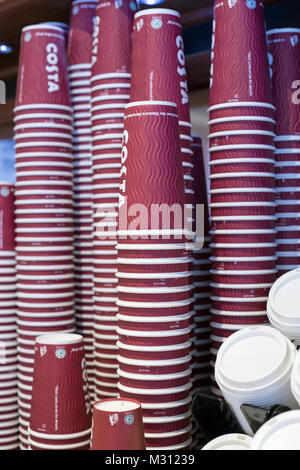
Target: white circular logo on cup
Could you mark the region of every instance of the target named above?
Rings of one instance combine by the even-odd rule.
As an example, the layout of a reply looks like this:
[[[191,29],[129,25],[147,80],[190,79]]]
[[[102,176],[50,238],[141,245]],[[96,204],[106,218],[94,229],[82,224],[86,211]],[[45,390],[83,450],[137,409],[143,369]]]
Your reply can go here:
[[[25,42],[29,42],[31,40],[32,36],[30,32],[29,32],[25,34],[24,39]]]
[[[151,25],[153,29],[160,29],[162,26],[162,21],[159,19],[154,19],[151,21]]]
[[[9,189],[7,188],[2,188],[1,190],[1,194],[3,197],[7,197],[9,194]]]
[[[132,11],[136,11],[137,8],[135,3],[133,2],[130,3],[130,8]]]
[[[57,349],[55,354],[58,359],[61,359],[65,357],[66,356],[66,352],[65,349]]]
[[[134,420],[134,416],[132,415],[126,415],[124,418],[124,420],[125,424],[129,425],[133,424]]]
[[[256,0],[247,0],[246,3],[247,7],[251,9],[255,9],[256,7]]]
[[[79,7],[77,6],[76,5],[73,9],[73,12],[71,12],[75,15],[77,15],[79,11]]]

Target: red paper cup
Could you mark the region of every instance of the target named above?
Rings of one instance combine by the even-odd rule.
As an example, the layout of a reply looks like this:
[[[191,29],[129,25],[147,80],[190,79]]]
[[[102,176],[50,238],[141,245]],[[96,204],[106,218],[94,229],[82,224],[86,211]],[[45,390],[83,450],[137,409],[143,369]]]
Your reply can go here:
[[[65,40],[63,31],[61,28],[51,25],[34,25],[22,29],[21,46],[21,51],[19,69],[19,79],[17,87],[16,112],[20,109],[25,110],[24,106],[30,105],[31,113],[34,108],[39,109],[40,104],[43,104],[44,111],[49,107],[57,110],[61,109],[69,111],[70,107],[68,81],[65,48]],[[30,65],[33,59],[37,66],[33,71]],[[36,70],[44,76],[39,75],[39,79],[33,75]],[[34,88],[31,83],[35,83]]]
[[[37,338],[37,343],[35,349],[34,377],[32,393],[30,428],[34,431],[50,434],[72,434],[89,429],[91,425],[91,417],[82,338],[78,335],[61,335],[48,335]],[[56,409],[60,410],[60,420],[56,418]],[[56,400],[47,399],[52,393]],[[58,383],[59,385],[59,394],[56,393]],[[53,402],[53,406],[48,405]]]
[[[142,416],[142,411],[140,403],[134,400],[119,398],[121,399],[110,399],[102,400],[94,404],[93,409],[93,422],[91,450],[112,450],[116,449],[127,450],[145,450],[144,430]],[[112,426],[112,419],[114,424]]]
[[[182,174],[179,167],[173,163],[174,156],[178,158],[179,152],[178,129],[176,121],[175,105],[148,102],[146,103],[133,103],[127,107],[125,118],[125,136],[129,136],[124,143],[123,152],[136,155],[146,147],[151,149],[151,159],[149,159],[145,153],[145,161],[140,167],[141,171],[137,173],[139,167],[135,164],[130,166],[131,159],[126,160],[126,178],[122,175],[120,185],[121,189],[121,203],[119,215],[120,235],[127,235],[127,231],[121,230],[127,218],[128,226],[131,221],[131,216],[127,217],[126,204],[129,208],[132,204],[140,203],[144,204],[147,209],[150,208],[148,197],[146,195],[151,193],[151,205],[164,203],[168,205],[177,204],[178,208],[183,204]],[[163,161],[157,157],[161,153],[163,145],[173,146],[174,151],[165,153],[172,155],[171,159]],[[145,176],[153,172],[153,167],[157,168],[158,172],[154,188],[152,179]],[[135,139],[134,129],[143,127],[143,139]],[[157,224],[154,220],[155,216],[150,213],[150,228],[153,229],[153,225]],[[164,138],[157,132],[164,127]],[[135,187],[134,192],[132,186],[133,176],[135,181]],[[174,223],[171,220],[170,229],[171,231]],[[155,120],[153,121],[153,112],[155,112]],[[155,128],[156,137],[154,139],[154,126]],[[137,181],[141,182],[138,188]],[[157,226],[156,230],[161,227]],[[125,173],[121,171],[121,175]],[[145,143],[149,140],[148,144]],[[136,114],[142,112],[142,114]]]
[[[90,63],[90,51],[92,47],[93,21],[96,7],[96,1],[88,1],[74,2],[71,12],[70,29],[68,43],[68,61],[69,65],[86,64]]]
[[[111,1],[98,5],[96,10],[96,14],[94,22],[94,29],[92,55],[92,75],[95,76],[108,73],[126,73],[130,72],[131,35],[133,23],[133,16],[136,9],[136,4],[127,0],[120,6]],[[112,43],[106,38],[110,38],[112,26],[117,32],[114,43]],[[101,60],[99,60],[100,55],[97,52],[102,49]]]
[[[181,18],[179,13],[172,10],[155,8],[138,12],[135,16],[132,59],[131,101],[155,99],[153,100],[170,100],[175,102],[178,107],[179,121],[190,122],[189,105],[185,64],[184,47],[182,36]],[[155,54],[151,53],[155,50]]]
[[[270,82],[265,31],[263,4],[254,4],[250,6],[246,3],[238,3],[234,5],[226,4],[216,4],[214,10],[213,46],[212,47],[213,53],[211,75],[210,106],[231,101],[242,102],[254,101],[259,102],[272,103],[272,96]],[[233,69],[237,67],[234,74],[230,74],[230,80],[219,80],[223,72],[228,67]],[[244,24],[247,32],[239,37],[234,36],[237,24]],[[249,66],[251,70],[249,74]]]

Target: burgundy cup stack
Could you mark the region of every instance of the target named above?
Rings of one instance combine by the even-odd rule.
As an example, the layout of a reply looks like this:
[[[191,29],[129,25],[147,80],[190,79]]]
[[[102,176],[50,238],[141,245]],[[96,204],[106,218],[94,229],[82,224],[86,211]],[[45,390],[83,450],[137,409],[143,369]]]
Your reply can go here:
[[[95,353],[95,387],[97,399],[118,397],[118,376],[116,319],[117,309],[117,279],[115,275],[117,268],[116,234],[120,177],[122,138],[124,122],[124,110],[130,96],[130,60],[133,17],[137,7],[135,1],[127,0],[120,2],[100,0],[97,6],[94,27],[92,58],[91,98],[92,128],[92,159],[93,181],[93,221],[94,225],[93,244],[94,299],[95,321],[94,337]]]
[[[190,366],[191,334],[190,322],[193,304],[191,296],[190,265],[183,222],[184,188],[180,160],[180,146],[176,103],[157,101],[142,101],[126,106],[122,155],[118,233],[118,301],[119,391],[122,398],[138,399],[142,404],[147,449],[176,449],[187,448],[191,443],[191,370]],[[173,208],[175,214],[158,216],[158,208],[161,204],[167,209]]]
[[[196,233],[196,244],[193,253],[193,267],[192,274],[194,302],[194,309],[193,321],[194,329],[193,360],[192,365],[193,375],[192,379],[195,392],[201,388],[209,386],[210,380],[210,369],[209,365],[210,357],[210,321],[211,317],[210,310],[210,251],[209,217],[206,178],[202,142],[202,137],[196,134],[192,134],[193,140],[191,144],[191,148],[193,152],[193,165],[192,174],[194,178],[194,205],[203,205],[199,217],[201,217],[194,229]],[[197,233],[198,229],[202,229],[202,233]]]
[[[5,450],[18,449],[19,445],[18,414],[18,390],[17,386],[18,372],[17,341],[16,291],[15,248],[14,221],[14,184],[7,182],[0,182],[0,450]]]
[[[178,109],[180,144],[181,150],[179,163],[182,170],[182,177],[184,181],[185,203],[187,211],[187,218],[193,218],[194,192],[193,161],[191,129],[189,101],[185,63],[184,45],[182,35],[181,15],[177,11],[163,8],[153,8],[140,11],[135,15],[133,40],[131,90],[131,102],[146,100],[160,100],[173,102],[177,104]],[[192,323],[192,330],[191,339],[195,335]],[[194,345],[191,351],[195,352]]]
[[[93,25],[97,0],[77,0],[72,3],[68,49],[68,59],[70,90],[73,109],[73,147],[74,183],[73,187],[74,195],[74,247],[75,307],[76,329],[83,337],[85,347],[90,391],[93,398],[94,380],[94,353],[93,336],[94,320],[93,297],[93,248],[92,239],[93,235],[92,202],[92,174],[91,141],[90,89],[91,69],[91,60]]]
[[[32,392],[32,402],[29,433],[30,450],[89,450],[90,446],[91,423],[92,417],[88,385],[88,378],[83,340],[82,335],[72,334],[49,334],[36,338],[34,370]]]
[[[74,328],[73,230],[72,171],[72,111],[70,102],[67,69],[65,35],[63,28],[52,25],[42,24],[25,27],[22,33],[15,113],[16,184],[15,207],[18,296],[18,330],[20,438],[22,450],[28,447],[28,429],[33,375],[35,337],[51,332],[72,332]]]
[[[300,29],[288,28],[267,31],[267,38],[272,76],[273,93],[276,110],[276,129],[275,146],[277,203],[276,214],[277,242],[277,267],[279,276],[299,266],[300,260],[300,236],[300,166],[300,114],[298,92],[299,86],[298,82],[300,75]]]
[[[266,305],[269,289],[276,278],[275,186],[274,159],[274,127],[275,109],[273,103],[267,51],[263,6],[261,2],[239,0],[232,2],[215,2],[214,12],[209,115],[210,135],[210,177],[212,248],[211,264],[212,336],[211,361],[213,369],[217,352],[224,339],[236,331],[250,324],[259,324],[267,322]],[[213,390],[218,389],[213,377]]]

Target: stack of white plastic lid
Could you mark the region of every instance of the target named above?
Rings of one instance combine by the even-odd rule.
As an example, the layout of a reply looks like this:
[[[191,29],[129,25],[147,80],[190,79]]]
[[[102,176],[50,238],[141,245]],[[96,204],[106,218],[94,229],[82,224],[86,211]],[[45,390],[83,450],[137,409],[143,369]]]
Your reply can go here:
[[[285,335],[292,340],[300,340],[300,319],[298,307],[299,301],[300,277],[300,268],[288,272],[281,276],[273,285],[270,291],[268,300],[267,309],[268,316],[271,324]]]
[[[201,450],[250,450],[252,441],[251,437],[247,435],[233,433],[235,434],[227,434],[216,438],[211,441],[204,446]]]
[[[258,430],[253,439],[251,445],[251,450],[300,450],[300,441],[299,437],[300,433],[300,410],[291,410],[293,411],[288,411],[277,416],[268,421]]]
[[[265,326],[254,326],[246,328],[235,333],[223,343],[218,352],[215,369],[215,377],[226,401],[230,406],[243,429],[246,433],[252,435],[252,431],[240,408],[241,404],[252,404],[258,406],[268,406],[276,404],[286,405],[292,408],[297,408],[297,404],[292,394],[290,382],[293,363],[296,355],[296,348],[289,340],[278,331],[271,327]]]
[[[92,262],[93,258],[92,243],[93,228],[92,223],[92,178],[90,100],[91,57],[93,22],[97,0],[75,0],[72,5],[70,25],[70,32],[68,46],[68,59],[70,88],[73,110],[73,152],[74,174],[73,184],[74,198],[74,253],[75,275],[75,302],[76,330],[82,335],[85,349],[90,390],[92,393],[94,386],[94,362],[93,329],[94,321],[93,298],[93,285]]]

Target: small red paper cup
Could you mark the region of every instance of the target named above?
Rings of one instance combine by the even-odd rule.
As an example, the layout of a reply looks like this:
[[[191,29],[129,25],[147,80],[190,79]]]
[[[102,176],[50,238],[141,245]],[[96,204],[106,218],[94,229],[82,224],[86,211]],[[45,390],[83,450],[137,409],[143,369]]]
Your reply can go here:
[[[142,414],[141,404],[137,401],[124,398],[108,399],[96,402],[93,407],[93,424],[92,433],[91,450],[112,450],[116,449],[131,450],[145,450],[144,429]]]
[[[219,297],[212,297],[213,303],[213,308],[220,310],[239,311],[243,312],[244,311],[250,312],[251,311],[262,311],[266,309],[267,296],[260,298],[231,298]],[[264,300],[258,300],[262,298]]]
[[[24,106],[29,105],[32,113],[34,108],[38,109],[39,105],[43,105],[45,110],[49,106],[54,105],[53,108],[70,110],[70,106],[65,47],[65,37],[62,29],[56,26],[43,24],[23,28],[21,40],[21,52],[19,68],[20,73],[17,88],[16,112],[25,109]],[[30,63],[34,59],[38,69],[42,73],[43,77],[40,75],[37,81],[33,71],[30,67]],[[47,68],[55,67],[56,76],[51,76]],[[32,88],[32,82],[36,84]],[[38,103],[38,105],[33,104]]]
[[[253,4],[250,9],[248,4],[237,4],[232,8],[231,4],[216,5],[214,9],[213,52],[211,79],[211,85],[210,106],[220,103],[224,103],[235,100],[235,106],[240,102],[253,101],[271,103],[273,99],[271,91],[266,41],[263,6],[259,4]],[[237,62],[239,71],[229,80],[218,80],[218,76],[230,63],[233,67]],[[232,34],[235,28],[235,24],[245,24],[249,25],[249,33],[243,35],[238,39]],[[251,55],[251,61],[252,67],[251,72],[252,82],[249,78],[249,55]],[[241,83],[239,80],[241,76],[244,77]],[[224,54],[224,46],[226,50]]]
[[[276,269],[276,257],[274,256],[272,257],[256,257],[255,259],[251,260],[248,259],[244,260],[241,258],[217,258],[219,257],[212,258],[212,262],[211,266],[212,270],[225,271],[231,270],[234,271],[257,271],[269,269],[272,270]]]
[[[164,9],[139,11],[135,16],[134,26],[132,60],[131,101],[152,99],[157,100],[164,99],[166,96],[178,104],[179,121],[190,123],[189,102],[187,91],[185,62],[184,55],[184,45],[182,37],[182,30],[180,14],[176,11]],[[157,49],[157,54],[153,55],[150,50]],[[143,74],[138,74],[137,70],[143,70]],[[152,27],[155,23],[158,27]],[[142,23],[143,27],[139,27]]]
[[[108,2],[104,5],[97,5],[96,14],[94,25],[94,37],[95,45],[92,51],[92,75],[96,76],[109,73],[126,73],[130,72],[130,61],[131,35],[133,24],[133,17],[136,10],[136,6],[135,2],[125,2],[121,5],[116,6],[113,2]],[[111,28],[113,24],[118,31],[116,41],[108,47],[108,43],[106,38],[110,38]],[[103,51],[102,56],[100,61],[98,52],[99,48]]]
[[[71,434],[83,431],[89,429],[91,425],[91,417],[86,373],[82,337],[78,335],[51,334],[37,338],[34,371],[34,377],[32,393],[30,427],[33,431],[42,432],[49,434]],[[53,401],[45,399],[45,397],[55,393],[56,384],[59,383],[60,394],[57,398],[58,402]],[[60,420],[57,421],[55,410],[59,405],[60,413]],[[72,412],[70,413],[70,403],[73,403],[72,408]],[[53,402],[53,407],[48,405]],[[48,372],[52,369],[52,373]],[[44,389],[43,393],[40,392]]]

